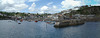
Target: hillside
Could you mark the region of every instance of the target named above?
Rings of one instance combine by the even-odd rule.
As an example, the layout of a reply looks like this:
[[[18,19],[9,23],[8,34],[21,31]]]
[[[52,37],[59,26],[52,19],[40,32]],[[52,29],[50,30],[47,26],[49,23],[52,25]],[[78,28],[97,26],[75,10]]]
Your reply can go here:
[[[81,7],[77,10],[76,11],[72,10],[71,13],[72,14],[82,14],[87,15],[91,14],[96,15],[100,15],[100,6],[89,6],[91,7],[87,6],[83,6]]]

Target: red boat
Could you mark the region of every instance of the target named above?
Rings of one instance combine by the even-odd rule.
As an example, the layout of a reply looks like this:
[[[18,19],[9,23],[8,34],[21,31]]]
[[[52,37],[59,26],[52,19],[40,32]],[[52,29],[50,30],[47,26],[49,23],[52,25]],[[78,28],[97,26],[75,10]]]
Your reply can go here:
[[[39,21],[34,21],[37,22]]]

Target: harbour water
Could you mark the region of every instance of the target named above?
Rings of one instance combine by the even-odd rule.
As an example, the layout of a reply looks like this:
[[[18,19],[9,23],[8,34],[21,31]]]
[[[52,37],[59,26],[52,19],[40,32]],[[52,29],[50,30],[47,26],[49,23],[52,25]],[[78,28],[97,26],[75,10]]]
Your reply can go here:
[[[20,22],[22,24],[18,24],[19,22],[19,21],[5,20],[0,20],[0,38],[100,38],[100,22],[86,22],[85,24],[76,26],[73,26],[61,28],[56,28],[55,29],[54,24],[47,24],[49,23],[38,21],[40,22],[33,22],[35,21],[30,22],[26,21]]]

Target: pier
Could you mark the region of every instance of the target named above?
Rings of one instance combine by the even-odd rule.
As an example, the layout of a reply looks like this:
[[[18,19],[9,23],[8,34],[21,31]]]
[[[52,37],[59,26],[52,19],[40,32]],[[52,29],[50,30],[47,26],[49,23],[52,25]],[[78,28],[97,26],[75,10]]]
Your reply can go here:
[[[86,23],[82,20],[76,19],[73,19],[69,20],[65,20],[57,22],[56,21],[54,27],[62,27],[71,26],[80,25]]]

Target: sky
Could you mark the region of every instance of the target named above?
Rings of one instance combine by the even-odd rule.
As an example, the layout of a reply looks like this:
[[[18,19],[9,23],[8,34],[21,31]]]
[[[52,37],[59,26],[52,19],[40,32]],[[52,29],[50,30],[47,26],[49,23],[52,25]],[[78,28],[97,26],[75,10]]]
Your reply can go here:
[[[58,13],[63,10],[71,9],[78,6],[88,5],[99,6],[100,6],[100,0],[0,0],[0,11],[13,12],[19,12],[32,13],[38,13],[42,14],[45,13],[49,13],[53,14],[54,13]]]

